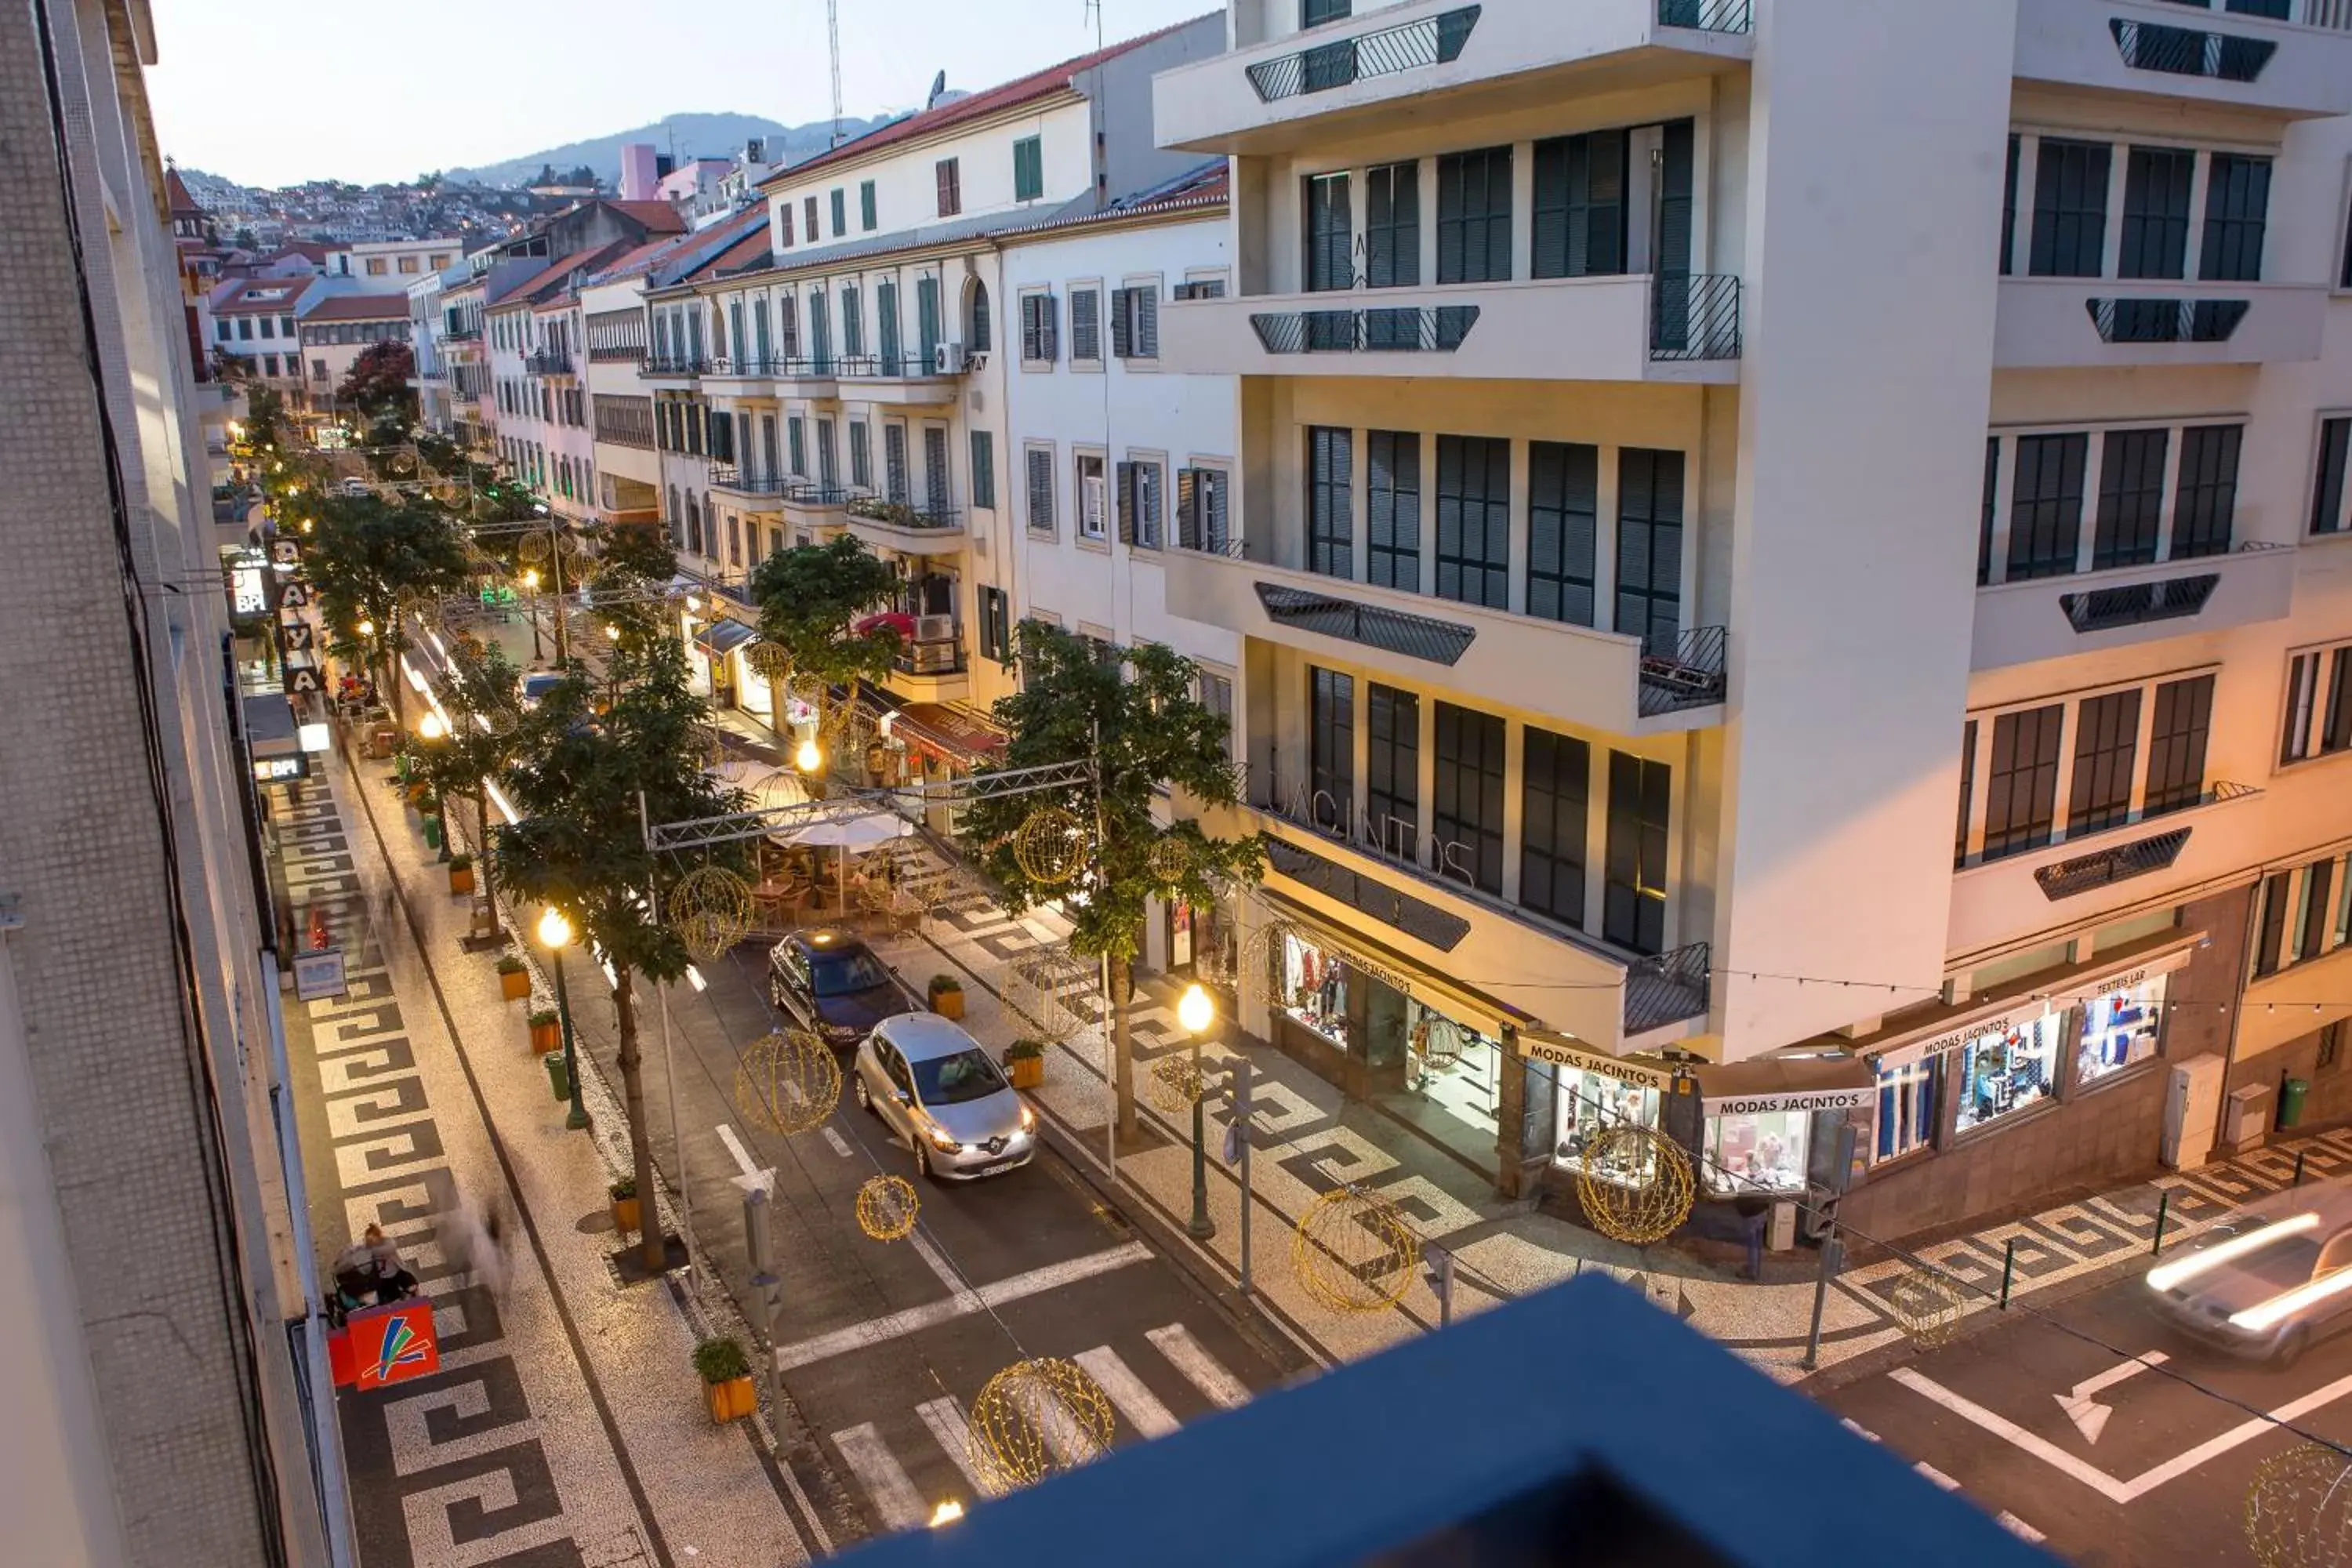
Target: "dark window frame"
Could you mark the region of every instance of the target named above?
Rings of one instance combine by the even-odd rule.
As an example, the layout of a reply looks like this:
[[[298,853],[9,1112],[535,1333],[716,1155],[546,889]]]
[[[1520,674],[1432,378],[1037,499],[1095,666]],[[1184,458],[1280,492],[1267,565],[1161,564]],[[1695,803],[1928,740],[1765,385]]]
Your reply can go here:
[[[1585,925],[1591,768],[1590,742],[1529,726],[1523,731],[1522,803],[1518,903],[1580,931]]]
[[[2142,817],[2151,817],[2196,805],[2203,801],[2215,679],[2210,674],[2158,684],[2155,693]]]
[[[1505,438],[1441,434],[1437,439],[1435,596],[1455,602],[1507,610],[1511,514],[1509,489],[1510,442]]]
[[[2071,837],[2121,825],[2129,819],[2137,756],[2137,741],[2142,689],[2133,688],[2084,700],[2077,706],[2072,777],[2066,821],[2066,835]]]
[[[1450,844],[1468,850],[1469,881],[1480,890],[1499,897],[1503,889],[1507,724],[1501,716],[1440,700],[1435,705],[1432,835],[1436,846],[1434,869],[1442,876],[1459,876],[1461,870],[1444,851]]]
[[[2066,704],[2055,703],[1995,716],[1987,771],[1987,799],[1981,858],[1987,861],[2048,846],[2055,831],[2056,791]]]
[[[1367,536],[1367,581],[1375,585],[1418,593],[1421,587],[1422,508],[1423,491],[1422,436],[1419,432],[1374,429],[1366,432]]]
[[[1444,154],[1438,159],[1437,284],[1510,281],[1512,275],[1512,149],[1507,145]]]
[[[1602,907],[1602,938],[1617,946],[1649,955],[1662,952],[1671,847],[1673,771],[1671,765],[1612,749],[1610,753]]]
[[[2038,143],[2033,218],[2029,245],[2030,276],[2098,278],[2102,273],[2107,199],[2114,151],[2113,143],[2044,136]]]
[[[1589,443],[1530,442],[1528,470],[1528,557],[1526,596],[1527,615],[1583,626],[1597,626],[1600,447]]]
[[[2239,424],[2189,426],[2182,430],[2175,487],[2172,531],[2168,559],[2178,561],[2226,553],[2231,549],[2237,491],[2242,468],[2244,426]]]
[[[2158,561],[2161,539],[2165,482],[2170,457],[2170,429],[2161,427],[2114,430],[2105,432],[2094,542],[2093,570],[2150,564]]]
[[[1349,580],[1355,577],[1352,521],[1353,431],[1349,427],[1312,426],[1306,426],[1307,536],[1307,568],[1320,575]]]
[[[1345,837],[1353,820],[1354,781],[1355,677],[1312,664],[1308,668],[1308,822],[1319,831]],[[1328,825],[1323,820],[1326,800],[1334,818]]]
[[[2016,453],[2011,467],[2009,539],[2004,580],[2011,581],[2073,574],[2076,569],[2089,444],[2085,432],[2021,436],[2015,439]]]
[[[1393,858],[1412,860],[1419,842],[1420,697],[1417,692],[1369,682],[1366,705],[1367,745],[1365,829],[1381,852]]]

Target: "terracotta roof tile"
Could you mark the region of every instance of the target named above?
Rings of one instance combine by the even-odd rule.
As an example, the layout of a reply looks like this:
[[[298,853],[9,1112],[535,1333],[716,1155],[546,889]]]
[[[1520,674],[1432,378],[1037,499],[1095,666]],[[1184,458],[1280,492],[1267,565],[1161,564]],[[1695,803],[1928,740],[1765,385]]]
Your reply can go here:
[[[330,296],[318,300],[301,314],[305,321],[407,320],[409,300],[405,293],[352,293]]]
[[[668,202],[658,200],[607,200],[603,205],[639,222],[652,234],[676,234],[688,228],[686,221]]]
[[[241,279],[224,285],[215,294],[212,308],[215,314],[269,314],[294,310],[317,281],[310,278],[284,279]]]

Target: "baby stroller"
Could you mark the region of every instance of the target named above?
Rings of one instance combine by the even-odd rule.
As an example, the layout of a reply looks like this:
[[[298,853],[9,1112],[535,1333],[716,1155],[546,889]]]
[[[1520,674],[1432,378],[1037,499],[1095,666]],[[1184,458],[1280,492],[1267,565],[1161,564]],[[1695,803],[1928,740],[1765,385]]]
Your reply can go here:
[[[332,1267],[332,1282],[327,1293],[326,1316],[331,1328],[341,1329],[352,1313],[370,1306],[404,1299],[415,1293],[406,1276],[388,1281],[379,1274],[374,1255],[364,1243],[356,1243],[337,1255]]]

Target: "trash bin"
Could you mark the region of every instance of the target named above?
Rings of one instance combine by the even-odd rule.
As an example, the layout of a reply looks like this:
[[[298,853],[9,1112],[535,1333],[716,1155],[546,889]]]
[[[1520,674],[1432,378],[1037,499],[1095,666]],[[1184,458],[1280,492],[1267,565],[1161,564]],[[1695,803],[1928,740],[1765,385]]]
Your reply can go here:
[[[426,847],[438,851],[442,844],[442,822],[440,816],[428,815],[421,818],[423,837]]]
[[[2278,1103],[2277,1126],[2281,1129],[2294,1128],[2300,1123],[2310,1085],[2307,1079],[2287,1076],[2283,1080]]]
[[[560,1051],[551,1052],[542,1058],[547,1068],[554,1098],[559,1103],[568,1103],[572,1096],[566,1052]]]

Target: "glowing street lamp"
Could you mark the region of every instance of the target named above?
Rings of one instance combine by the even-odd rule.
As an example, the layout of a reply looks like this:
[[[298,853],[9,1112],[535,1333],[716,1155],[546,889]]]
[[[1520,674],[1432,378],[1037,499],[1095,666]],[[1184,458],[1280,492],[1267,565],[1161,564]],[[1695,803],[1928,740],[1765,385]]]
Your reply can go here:
[[[1204,1241],[1214,1237],[1217,1228],[1208,1212],[1205,1175],[1204,1129],[1205,1080],[1202,1069],[1202,1039],[1216,1024],[1215,1004],[1205,988],[1196,982],[1187,985],[1177,1005],[1177,1018],[1191,1038],[1193,1096],[1192,1110],[1192,1213],[1187,1227],[1189,1236]]]
[[[558,909],[551,905],[544,911],[537,928],[538,938],[550,952],[560,1019],[572,1105],[565,1122],[568,1129],[583,1130],[590,1125],[582,1097],[582,1084],[577,1042],[569,1009],[562,952],[575,938],[572,921]]]
[[[813,776],[819,773],[824,765],[824,753],[814,738],[802,740],[795,751],[793,760],[795,768],[803,774]]]

